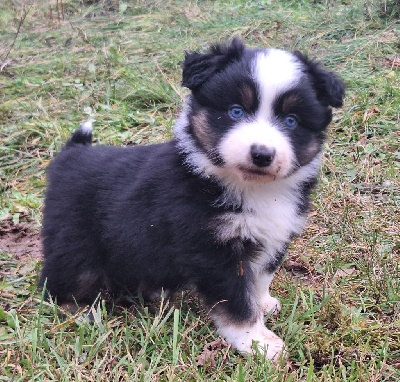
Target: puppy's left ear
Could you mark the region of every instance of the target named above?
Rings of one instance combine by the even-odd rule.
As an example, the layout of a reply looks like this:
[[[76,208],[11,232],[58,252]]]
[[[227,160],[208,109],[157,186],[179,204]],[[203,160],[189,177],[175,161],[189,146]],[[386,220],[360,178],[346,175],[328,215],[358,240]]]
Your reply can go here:
[[[296,50],[293,54],[305,65],[306,71],[311,77],[315,89],[318,97],[321,103],[326,106],[331,106],[339,109],[342,106],[346,87],[343,81],[334,72],[328,71],[322,68],[320,63],[309,59],[307,56]]]
[[[241,57],[245,47],[243,43],[240,39],[236,38],[228,45],[222,44],[218,44],[211,47],[206,53],[202,54],[195,52],[186,52],[184,61],[182,66],[183,70],[182,77],[182,85],[192,90],[194,90],[199,87],[213,75],[218,72],[224,69],[228,64],[237,60]]]

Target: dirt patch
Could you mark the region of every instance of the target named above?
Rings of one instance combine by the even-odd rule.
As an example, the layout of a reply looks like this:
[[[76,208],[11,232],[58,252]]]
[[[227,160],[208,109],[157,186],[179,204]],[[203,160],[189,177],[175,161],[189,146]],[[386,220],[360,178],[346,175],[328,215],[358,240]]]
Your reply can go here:
[[[34,224],[28,222],[26,223],[14,224],[11,219],[0,220],[0,251],[11,254],[14,254],[19,259],[29,256],[38,259],[42,257],[42,250],[39,230],[35,228]]]

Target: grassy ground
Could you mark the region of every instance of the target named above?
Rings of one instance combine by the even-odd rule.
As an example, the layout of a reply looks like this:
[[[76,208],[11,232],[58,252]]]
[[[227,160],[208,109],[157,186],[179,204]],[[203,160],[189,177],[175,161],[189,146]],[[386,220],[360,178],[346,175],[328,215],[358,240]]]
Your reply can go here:
[[[71,380],[94,381],[130,380],[345,381],[400,381],[400,211],[400,4],[397,0],[311,1],[177,1],[141,0],[133,1],[103,0],[93,1],[73,0],[29,1],[3,0],[0,4],[0,234],[0,380]],[[96,323],[90,324],[76,315],[59,316],[56,306],[43,301],[35,286],[40,260],[36,252],[46,166],[68,136],[84,118],[96,118],[95,135],[99,142],[120,145],[157,142],[168,138],[185,92],[180,86],[180,66],[184,50],[200,49],[217,40],[240,36],[253,46],[271,46],[306,52],[340,73],[348,87],[344,109],[335,113],[321,176],[307,230],[291,247],[288,259],[273,283],[274,292],[284,304],[279,317],[266,317],[268,326],[286,339],[291,359],[272,366],[260,356],[244,357],[222,345],[212,355],[209,363],[201,366],[203,346],[217,339],[212,326],[196,297],[184,295],[159,307],[134,306],[128,309],[117,306],[107,310],[101,301],[91,309]],[[25,15],[19,33],[13,45],[19,22]]]

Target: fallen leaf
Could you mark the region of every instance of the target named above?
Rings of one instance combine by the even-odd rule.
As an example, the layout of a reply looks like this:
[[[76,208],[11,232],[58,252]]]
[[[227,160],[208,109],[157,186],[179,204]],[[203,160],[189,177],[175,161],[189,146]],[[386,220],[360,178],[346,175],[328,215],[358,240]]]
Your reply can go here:
[[[371,116],[376,115],[380,113],[380,109],[377,107],[372,107],[374,108],[367,109],[364,114],[363,116],[363,120],[362,121],[364,122],[370,118]]]
[[[389,61],[385,63],[385,65],[395,67],[393,66],[400,67],[400,62],[398,61]]]
[[[336,271],[333,277],[336,278],[341,278],[349,276],[353,274],[359,273],[357,272],[359,271],[353,268],[348,268],[346,269],[340,269]]]
[[[221,337],[216,340],[206,344],[203,348],[202,352],[198,358],[196,364],[198,366],[202,366],[207,365],[212,368],[216,367],[216,363],[215,359],[218,353],[229,346]]]
[[[291,260],[286,260],[284,263],[284,268],[288,271],[292,272],[294,274],[306,274],[310,273],[308,268],[303,264],[299,262]]]
[[[397,54],[392,55],[394,56],[388,57],[388,59],[385,63],[386,66],[396,67],[400,67],[400,56]]]

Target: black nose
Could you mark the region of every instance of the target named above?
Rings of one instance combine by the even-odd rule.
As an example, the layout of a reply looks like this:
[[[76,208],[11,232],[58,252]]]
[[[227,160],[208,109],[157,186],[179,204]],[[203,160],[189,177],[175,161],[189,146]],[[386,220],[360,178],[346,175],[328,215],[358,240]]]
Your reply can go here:
[[[276,150],[273,148],[269,148],[264,145],[259,145],[253,144],[251,147],[251,151],[250,151],[253,164],[259,167],[268,167],[272,162],[274,158]]]

